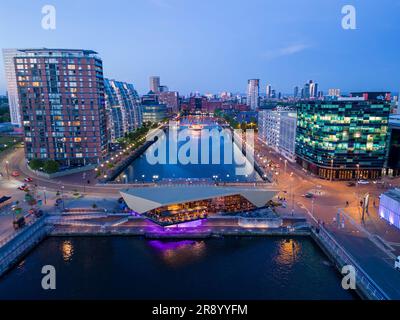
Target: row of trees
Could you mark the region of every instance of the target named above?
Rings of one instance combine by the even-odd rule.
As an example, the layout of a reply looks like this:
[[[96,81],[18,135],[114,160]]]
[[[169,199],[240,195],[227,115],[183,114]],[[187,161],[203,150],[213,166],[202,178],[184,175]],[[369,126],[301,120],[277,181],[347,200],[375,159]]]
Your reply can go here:
[[[59,170],[59,166],[60,166],[58,162],[54,160],[48,159],[49,160],[36,159],[32,159],[31,161],[30,159],[29,165],[32,170],[39,170],[49,174],[58,172]]]
[[[136,130],[125,134],[125,137],[123,138],[118,139],[117,142],[121,144],[124,147],[132,143],[137,144],[141,138],[142,138],[147,134],[150,129],[158,127],[157,126],[157,124],[150,122],[144,122],[142,126],[136,129]]]

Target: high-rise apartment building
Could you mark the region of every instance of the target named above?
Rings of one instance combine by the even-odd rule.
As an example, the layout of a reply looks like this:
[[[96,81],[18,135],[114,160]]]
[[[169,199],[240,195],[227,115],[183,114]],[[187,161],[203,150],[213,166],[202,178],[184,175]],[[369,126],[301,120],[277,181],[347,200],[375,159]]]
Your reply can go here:
[[[78,166],[98,163],[107,152],[106,115],[104,93],[104,83],[102,61],[94,51],[88,50],[60,49],[42,49],[20,49],[14,58],[19,100],[25,139],[25,150],[27,159],[50,159],[58,161],[62,167]]]
[[[142,121],[142,117],[140,105],[140,100],[136,90],[132,84],[113,80],[105,79],[105,94],[106,108],[108,116],[108,131],[110,136],[109,139],[114,142],[117,139],[122,137],[127,133],[131,132],[141,126]]]
[[[159,92],[160,82],[160,77],[158,76],[151,76],[149,79],[149,85],[150,91],[154,92],[152,93],[157,93]]]
[[[2,51],[3,55],[5,71],[5,75],[7,83],[7,90],[9,107],[10,113],[11,123],[20,127],[21,125],[21,119],[20,108],[19,104],[17,83],[15,67],[14,62],[14,58],[19,50],[16,49],[3,49]]]
[[[296,154],[298,163],[306,169],[323,178],[330,179],[374,179],[380,176],[385,163],[388,145],[388,122],[390,110],[390,101],[384,100],[367,100],[362,97],[355,97],[347,100],[340,98],[336,101],[305,101],[298,103],[297,108]]]
[[[250,79],[249,81],[248,79],[247,98],[247,104],[250,108],[252,110],[256,110],[259,106],[259,79]]]

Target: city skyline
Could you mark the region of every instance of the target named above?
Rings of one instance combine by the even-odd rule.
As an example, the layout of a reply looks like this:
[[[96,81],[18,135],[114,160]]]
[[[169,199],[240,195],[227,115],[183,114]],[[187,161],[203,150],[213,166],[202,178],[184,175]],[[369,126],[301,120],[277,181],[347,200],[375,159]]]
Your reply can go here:
[[[246,93],[247,79],[260,78],[261,94],[268,83],[282,93],[292,93],[295,86],[301,86],[312,78],[319,83],[321,90],[326,91],[330,88],[340,88],[342,92],[363,90],[378,91],[386,90],[397,92],[400,85],[400,80],[394,70],[398,69],[399,63],[395,53],[398,48],[397,42],[393,40],[400,30],[395,12],[400,8],[400,2],[384,0],[377,4],[354,1],[357,14],[357,30],[344,30],[341,25],[343,1],[334,1],[328,4],[310,0],[305,7],[288,0],[278,4],[271,1],[254,0],[251,4],[259,9],[239,15],[243,7],[243,1],[225,2],[186,3],[178,0],[153,0],[134,3],[119,0],[116,6],[96,9],[96,13],[91,13],[92,1],[82,4],[53,1],[57,14],[56,30],[41,29],[42,3],[35,1],[28,3],[20,1],[17,6],[5,4],[0,21],[2,48],[83,48],[97,51],[104,62],[105,76],[134,84],[140,94],[148,93],[149,76],[158,75],[170,89],[186,94],[197,91],[202,93],[228,91],[236,93]],[[6,83],[4,69],[0,69],[0,94],[6,94]],[[24,22],[23,27],[12,20],[16,15],[15,10]],[[113,19],[113,25],[101,23],[106,19]],[[12,33],[4,32],[11,25],[15,26]],[[286,7],[283,15],[281,7]]]

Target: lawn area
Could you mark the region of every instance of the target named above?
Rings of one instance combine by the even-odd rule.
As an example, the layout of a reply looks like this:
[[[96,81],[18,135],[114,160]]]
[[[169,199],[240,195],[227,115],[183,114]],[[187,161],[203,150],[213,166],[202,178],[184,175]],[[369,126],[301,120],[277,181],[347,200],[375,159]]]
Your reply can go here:
[[[18,143],[21,142],[21,138],[19,137],[10,136],[4,135],[0,135],[0,152],[4,151],[4,150],[9,148]]]

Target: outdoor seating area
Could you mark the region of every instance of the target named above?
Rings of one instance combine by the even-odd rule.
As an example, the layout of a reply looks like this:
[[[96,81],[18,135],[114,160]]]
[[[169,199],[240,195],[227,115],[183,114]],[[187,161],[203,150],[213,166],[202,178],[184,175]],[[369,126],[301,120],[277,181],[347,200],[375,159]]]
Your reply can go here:
[[[163,211],[158,210],[154,210],[147,213],[146,214],[147,217],[158,224],[165,226],[175,224],[181,223],[203,219],[207,218],[207,207],[203,206],[199,206],[189,209],[175,209]]]

